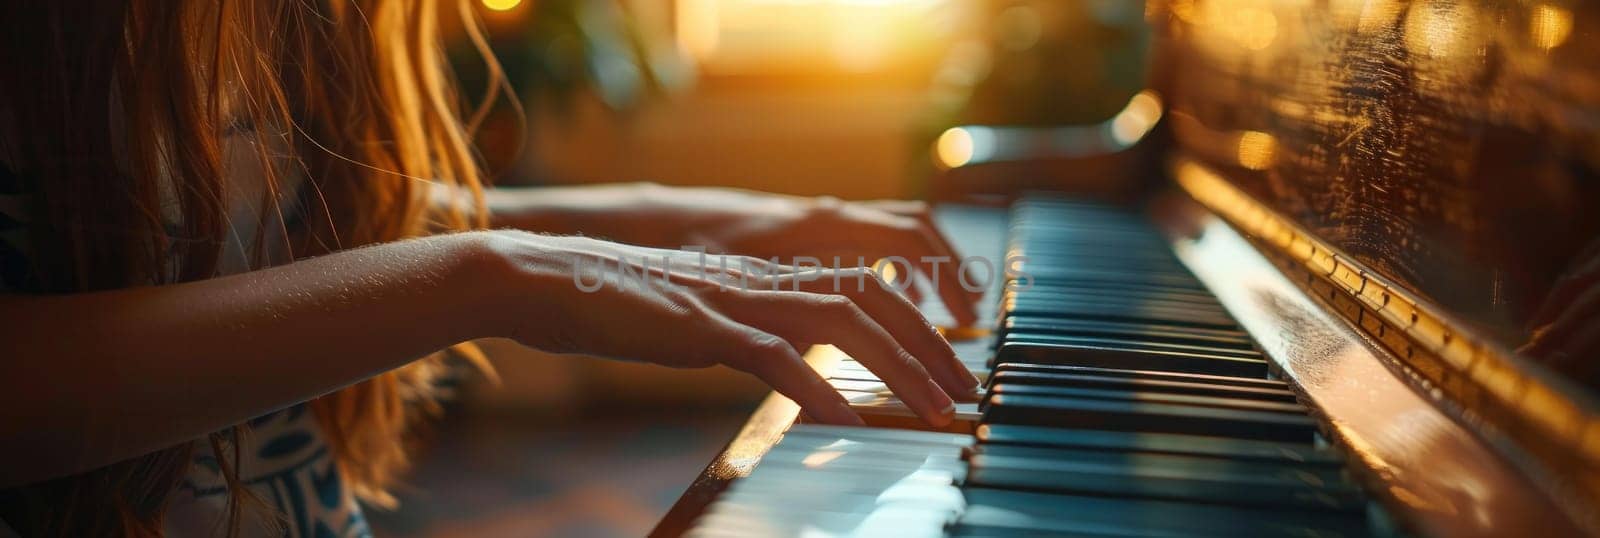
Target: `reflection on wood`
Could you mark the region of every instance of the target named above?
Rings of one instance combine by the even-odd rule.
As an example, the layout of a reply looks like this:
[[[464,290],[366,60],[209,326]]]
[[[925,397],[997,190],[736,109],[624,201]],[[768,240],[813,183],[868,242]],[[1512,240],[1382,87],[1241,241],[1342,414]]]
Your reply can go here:
[[[732,480],[746,476],[800,415],[798,405],[774,391],[766,397],[735,437],[701,473],[672,507],[667,514],[652,532],[650,536],[678,536],[684,533],[690,525],[716,497],[724,491]],[[829,372],[842,356],[833,346],[815,346],[804,356],[807,363],[820,372]]]
[[[1251,331],[1265,349],[1280,348],[1274,355],[1298,384],[1322,407],[1353,451],[1371,461],[1439,452],[1436,461],[1409,466],[1369,465],[1374,468],[1393,468],[1386,480],[1401,483],[1405,471],[1444,466],[1472,479],[1457,477],[1449,481],[1496,483],[1474,496],[1459,496],[1483,504],[1466,511],[1496,512],[1530,521],[1529,516],[1549,507],[1510,505],[1523,502],[1524,485],[1507,483],[1507,467],[1483,460],[1494,454],[1461,437],[1473,435],[1459,425],[1436,424],[1447,416],[1434,409],[1452,410],[1479,435],[1490,438],[1545,489],[1548,497],[1589,528],[1600,528],[1600,515],[1592,510],[1600,496],[1600,454],[1585,448],[1591,436],[1600,435],[1600,404],[1582,389],[1531,365],[1491,342],[1487,342],[1438,311],[1436,306],[1419,300],[1248,197],[1201,164],[1180,160],[1173,166],[1176,180],[1189,194],[1250,237],[1258,251],[1268,254],[1285,276],[1323,306],[1288,303],[1256,291],[1229,304],[1243,325],[1281,325],[1295,319],[1339,317],[1389,353],[1389,357],[1412,376],[1393,376],[1374,361],[1364,366],[1328,349],[1327,342],[1342,341],[1330,332],[1354,336],[1352,330]],[[1194,258],[1205,251],[1198,246],[1219,241],[1208,237],[1179,247],[1198,274],[1215,273],[1209,284],[1226,301],[1229,289],[1250,282],[1250,288],[1269,288],[1277,275],[1248,275],[1244,262],[1218,268],[1219,260],[1244,259],[1252,253],[1212,254],[1210,266]],[[1398,385],[1408,377],[1422,390],[1373,390],[1377,384]],[[1412,492],[1440,489],[1435,485],[1413,484]],[[1210,235],[1233,234],[1233,230],[1217,228]],[[1268,309],[1261,321],[1252,312]],[[1439,535],[1461,534],[1458,528]]]
[[[1600,4],[1585,2],[1439,1],[1335,1],[1322,4],[1264,0],[1175,0],[1151,6],[1169,57],[1173,131],[1183,152],[1219,169],[1237,185],[1365,264],[1471,322],[1478,330],[1511,348],[1527,343],[1535,311],[1551,300],[1553,282],[1583,261],[1576,255],[1600,230],[1600,59]],[[1567,369],[1578,376],[1592,375],[1592,367]]]

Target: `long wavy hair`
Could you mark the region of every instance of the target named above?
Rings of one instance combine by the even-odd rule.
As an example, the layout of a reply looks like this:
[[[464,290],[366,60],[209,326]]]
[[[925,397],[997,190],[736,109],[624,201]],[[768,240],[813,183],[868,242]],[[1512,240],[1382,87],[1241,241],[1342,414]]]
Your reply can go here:
[[[482,171],[471,140],[500,87],[499,68],[490,55],[470,4],[440,6],[438,0],[85,0],[0,2],[0,19],[5,21],[0,82],[0,150],[26,184],[32,265],[27,292],[70,293],[197,280],[215,276],[230,222],[221,138],[237,122],[228,109],[245,111],[243,121],[285,134],[290,158],[256,144],[267,182],[261,222],[285,211],[281,199],[297,199],[293,224],[259,227],[255,244],[290,244],[296,258],[432,232],[483,226]],[[159,536],[170,499],[198,450],[214,451],[230,484],[229,534],[238,533],[242,511],[265,505],[251,498],[236,472],[241,426],[210,434],[209,443],[186,443],[95,470],[20,488],[25,520],[12,522],[27,534],[45,536]],[[406,437],[418,415],[436,407],[431,387],[443,359],[432,356],[310,402],[347,482],[362,500],[385,507],[395,502],[386,489],[407,464]],[[440,42],[443,30],[463,35],[482,52],[492,80],[475,109],[458,94]],[[430,185],[472,192],[475,206],[438,209],[428,201]],[[299,188],[279,196],[290,176],[305,178]],[[481,361],[475,349],[456,348]]]

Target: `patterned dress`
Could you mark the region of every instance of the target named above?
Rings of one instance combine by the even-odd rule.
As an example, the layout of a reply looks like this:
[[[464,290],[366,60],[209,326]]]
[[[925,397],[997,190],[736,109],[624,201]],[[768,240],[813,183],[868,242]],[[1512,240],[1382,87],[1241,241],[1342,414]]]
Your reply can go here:
[[[309,407],[301,404],[248,421],[247,434],[241,437],[240,479],[256,496],[274,507],[284,518],[275,526],[281,532],[270,532],[261,520],[246,518],[240,536],[251,538],[274,536],[301,538],[367,537],[372,534],[353,494],[344,484],[329,448]],[[226,484],[208,442],[203,438],[195,441],[197,446],[192,464],[171,505],[164,533],[171,538],[209,537],[223,534],[228,497]],[[26,288],[28,282],[27,195],[24,183],[0,160],[0,294]],[[245,245],[231,244],[224,249],[225,271],[247,270],[246,264],[225,260],[229,255],[251,251]],[[253,213],[231,215],[233,223],[258,223]],[[0,538],[16,537],[16,532],[0,520]],[[255,237],[254,231],[235,229],[232,237]]]

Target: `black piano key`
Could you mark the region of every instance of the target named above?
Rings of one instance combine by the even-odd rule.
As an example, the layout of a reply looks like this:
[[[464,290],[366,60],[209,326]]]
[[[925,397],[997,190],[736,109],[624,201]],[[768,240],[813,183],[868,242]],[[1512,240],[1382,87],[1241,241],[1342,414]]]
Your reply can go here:
[[[1075,227],[1091,227],[1135,231],[1148,231],[1153,234],[1151,224],[1141,215],[1119,209],[1112,211],[1103,211],[1104,205],[1098,208],[1085,210],[1059,205],[1038,205],[1025,201],[1012,206],[1013,223],[1038,225],[1051,224],[1069,224]]]
[[[1019,302],[1057,302],[1067,304],[1096,304],[1126,306],[1131,305],[1141,305],[1154,308],[1185,308],[1214,315],[1227,313],[1224,307],[1207,297],[1175,290],[1128,286],[1110,287],[1092,283],[1081,284],[1069,283],[1063,284],[1037,283],[1029,287],[1014,286],[1002,292],[999,303],[1002,308]]]
[[[1055,293],[1069,293],[1089,289],[1110,293],[1147,296],[1167,297],[1177,300],[1217,304],[1215,297],[1205,290],[1167,287],[1145,283],[1131,282],[1117,283],[1085,281],[1070,281],[1042,282],[1037,281],[1025,288],[1018,286],[1006,288],[1002,293],[1002,297],[1008,297],[1018,294],[1031,294],[1037,292],[1044,294]]]
[[[967,460],[979,455],[1026,460],[1077,461],[1122,465],[1147,464],[1153,467],[1192,470],[1217,470],[1246,472],[1256,475],[1263,475],[1265,480],[1280,481],[1311,487],[1349,490],[1355,486],[1345,475],[1342,467],[1313,462],[1304,462],[1281,459],[1260,459],[1239,457],[1233,454],[1197,454],[1052,446],[1041,446],[1001,443],[978,443],[964,447],[962,459]],[[1263,443],[1267,442],[1217,438],[1207,438],[1238,443],[1248,442]],[[1188,439],[1197,436],[1180,436]]]
[[[1020,251],[1024,256],[1023,267],[1041,270],[1081,270],[1094,272],[1109,271],[1137,272],[1170,276],[1187,282],[1193,280],[1193,276],[1176,260],[1166,256],[1153,257],[1136,255],[1110,254],[1094,249],[1071,248],[1049,254],[1039,254],[1040,250],[1059,248],[1047,245],[1038,246],[1024,245]]]
[[[1008,341],[1001,344],[994,361],[997,366],[1013,362],[1083,366],[1137,370],[1158,370],[1212,375],[1256,378],[1265,378],[1269,372],[1268,361],[1218,355],[1166,351],[1138,346],[1083,345],[1043,342]]]
[[[1013,206],[1013,223],[1024,225],[1019,227],[1034,228],[1055,227],[1077,229],[1088,229],[1097,231],[1156,234],[1151,225],[1142,215],[1119,209],[1113,212],[1097,211],[1084,211],[1074,208],[1066,208],[1062,206],[1036,206],[1028,204]]]
[[[1043,333],[1028,331],[1007,332],[1004,342],[1052,343],[1074,345],[1109,346],[1126,346],[1147,349],[1264,360],[1265,356],[1253,349],[1240,349],[1235,347],[1165,342],[1122,337],[1073,335],[1054,333]]]
[[[1052,254],[1056,251],[1050,248],[1065,250],[1075,248],[1099,248],[1102,252],[1153,255],[1164,254],[1171,258],[1170,252],[1162,252],[1165,244],[1159,234],[1150,233],[1146,230],[1123,230],[1101,227],[1097,228],[1066,226],[1041,221],[1030,224],[1024,222],[1010,229],[1013,235],[1008,244],[1014,247],[1040,247],[1041,254]],[[1116,250],[1117,245],[1125,246],[1124,250]]]
[[[1071,220],[1024,211],[1016,213],[1011,229],[1013,241],[1045,240],[1065,242],[1103,242],[1109,240],[1134,241],[1159,241],[1161,236],[1148,223],[1124,220],[1117,218],[1075,219]]]
[[[1007,384],[1089,388],[1094,389],[1157,392],[1287,403],[1297,403],[1296,393],[1286,389],[1274,389],[1178,381],[1129,376],[1112,376],[1014,371],[1001,371],[990,375],[991,383],[998,386]]]
[[[1126,288],[1141,288],[1183,295],[1195,295],[1202,291],[1200,283],[1187,271],[1180,266],[1137,259],[1088,258],[1078,254],[1069,259],[1039,259],[1025,254],[1019,266],[1022,272],[1035,277],[1035,282],[1062,289],[1074,289],[1091,288],[1093,283],[1101,282],[1111,286]]]
[[[1213,328],[1238,329],[1237,322],[1221,308],[1209,308],[1151,301],[1125,300],[1112,298],[1098,299],[1069,299],[1052,297],[1020,295],[1003,301],[1005,312],[1012,314],[1056,316],[1063,315],[1079,318],[1087,316],[1129,319],[1143,319],[1185,326],[1199,326]]]
[[[1007,371],[1094,375],[1104,377],[1121,377],[1164,380],[1244,387],[1289,390],[1289,385],[1284,381],[1275,379],[1222,376],[1165,371],[1107,368],[1015,362],[1009,362],[998,367],[995,372]]]
[[[1241,331],[1195,328],[1134,322],[1122,322],[1106,320],[1082,320],[1051,318],[1046,316],[1014,315],[1009,317],[1001,324],[998,335],[1001,339],[1013,332],[1037,334],[1054,334],[1088,336],[1108,336],[1156,342],[1165,342],[1194,345],[1209,345],[1224,348],[1244,350],[1255,350],[1252,341]]]
[[[1033,237],[1052,238],[1060,240],[1093,240],[1100,237],[1121,236],[1132,238],[1160,238],[1159,234],[1141,217],[1131,215],[1095,214],[1065,214],[1025,207],[1016,207],[1013,213],[1011,227],[1013,240],[1029,239]]]
[[[1343,514],[1294,512],[1166,501],[1096,497],[975,488],[964,489],[969,504],[952,531],[953,536],[999,535],[1004,536],[1204,536],[1227,537],[1251,536],[1352,537],[1369,535],[1364,519]]]
[[[1342,468],[1344,461],[1332,450],[1299,443],[1286,443],[1192,435],[1076,429],[996,424],[983,424],[976,429],[975,437],[979,443],[1114,451],[1121,452],[1143,452],[1226,458],[1255,461],[1293,463],[1326,467],[1332,469]]]
[[[995,381],[988,389],[986,398],[994,398],[1003,395],[1116,400],[1195,406],[1244,411],[1275,412],[1296,415],[1308,414],[1309,410],[1298,403],[1197,395],[1167,392],[1155,390],[1138,390],[1091,388],[1038,384],[1008,384]]]
[[[996,445],[975,447],[967,460],[970,466],[965,482],[968,486],[1178,500],[1190,502],[1359,513],[1366,505],[1359,492],[1336,472],[1317,467],[1182,456]]]
[[[1003,306],[1006,316],[1024,315],[1076,320],[1114,320],[1215,329],[1237,330],[1237,323],[1229,317],[1186,312],[1179,309],[1148,307],[1136,305],[1086,304],[1067,305],[1042,301],[1020,300],[1010,300]]]
[[[1273,441],[1311,443],[1316,433],[1316,424],[1307,416],[1271,411],[1253,411],[1144,401],[1085,398],[1067,398],[1027,395],[991,395],[987,397],[981,423],[1063,427],[1135,432],[1149,432],[1215,436]]]
[[[1113,289],[1100,287],[1038,286],[1012,295],[1025,296],[1029,298],[1046,298],[1054,300],[1081,300],[1133,302],[1199,308],[1219,312],[1225,312],[1222,306],[1212,297],[1196,294],[1136,288],[1132,289]]]
[[[1057,227],[1053,230],[1037,227],[1031,228],[1025,225],[1012,228],[1013,239],[1007,243],[1015,249],[1030,250],[1045,258],[1060,257],[1066,254],[1085,253],[1109,257],[1141,258],[1153,260],[1175,260],[1171,253],[1161,250],[1169,247],[1164,240],[1152,234],[1105,229],[1098,230]]]
[[[830,372],[829,377],[845,380],[860,381],[870,381],[881,382],[877,374],[858,362],[851,361],[842,361]],[[976,375],[982,375],[989,370],[986,360],[961,360],[964,365]]]
[[[1069,282],[1083,284],[1099,282],[1116,284],[1121,283],[1199,291],[1204,291],[1204,286],[1191,276],[1178,274],[1167,274],[1155,275],[1133,274],[1112,269],[1078,269],[1054,267],[1035,268],[1024,262],[1020,267],[1021,272],[1027,274],[1037,283],[1052,284]],[[1008,280],[1008,286],[1015,287],[1010,285],[1020,279]]]

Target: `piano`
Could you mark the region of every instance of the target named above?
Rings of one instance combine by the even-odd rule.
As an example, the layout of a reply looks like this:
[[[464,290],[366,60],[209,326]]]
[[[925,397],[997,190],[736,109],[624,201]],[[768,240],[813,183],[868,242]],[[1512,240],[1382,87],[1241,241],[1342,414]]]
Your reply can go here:
[[[1126,166],[1118,180],[1141,186],[1135,196],[1105,196],[1105,189],[1077,189],[1084,178],[1027,177],[1012,184],[1007,208],[944,205],[936,217],[965,255],[1024,256],[1029,281],[998,282],[987,296],[984,327],[947,332],[963,361],[985,381],[980,401],[958,404],[957,421],[936,431],[916,420],[870,372],[831,346],[817,346],[805,356],[864,416],[865,428],[807,424],[791,401],[771,394],[659,523],[652,536],[1600,536],[1600,87],[1600,3],[1487,0],[1170,0],[1149,2],[1142,15],[1154,38],[1148,86],[1106,122],[1049,128],[965,127],[950,174],[987,167],[1025,176],[1040,159],[1094,159]]]

